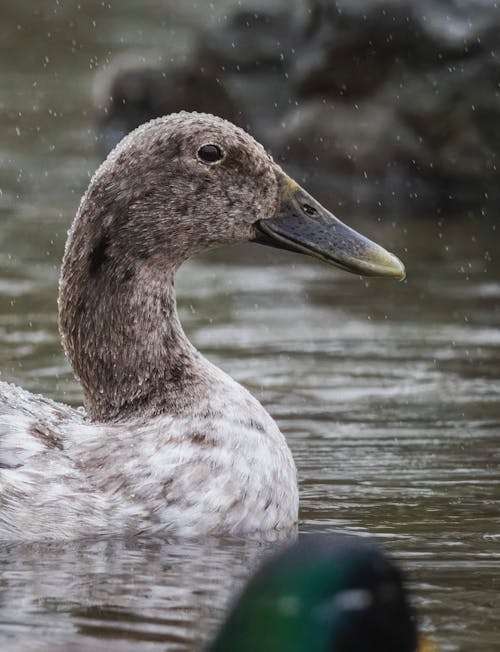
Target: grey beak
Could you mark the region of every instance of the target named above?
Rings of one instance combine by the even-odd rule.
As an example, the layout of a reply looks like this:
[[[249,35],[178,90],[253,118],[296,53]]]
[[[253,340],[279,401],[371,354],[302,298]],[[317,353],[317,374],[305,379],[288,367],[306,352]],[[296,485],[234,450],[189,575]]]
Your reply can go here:
[[[254,242],[310,255],[353,273],[368,276],[384,276],[402,280],[406,277],[404,265],[396,256],[349,227],[339,220],[282,171],[278,168],[277,173],[280,201],[277,211],[271,218],[259,220],[255,225],[256,231]]]

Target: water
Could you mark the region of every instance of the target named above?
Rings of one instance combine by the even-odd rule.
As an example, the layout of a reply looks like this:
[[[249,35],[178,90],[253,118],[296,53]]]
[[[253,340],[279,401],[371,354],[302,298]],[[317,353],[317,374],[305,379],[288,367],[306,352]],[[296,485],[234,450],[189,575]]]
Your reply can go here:
[[[423,627],[437,638],[442,650],[497,650],[500,633],[500,481],[498,444],[500,433],[500,268],[497,225],[478,216],[438,223],[433,218],[392,223],[373,215],[347,215],[330,202],[337,214],[400,254],[407,264],[408,281],[362,280],[307,259],[254,246],[216,252],[185,266],[178,280],[179,305],[185,329],[200,349],[258,396],[286,434],[300,471],[301,531],[347,531],[371,535],[393,552],[409,572]],[[93,130],[90,87],[95,65],[110,53],[141,47],[147,33],[148,46],[163,44],[162,3],[122,3],[110,9],[89,1],[79,13],[75,3],[9,3],[9,20],[1,22],[0,91],[0,366],[2,378],[77,406],[82,398],[62,353],[57,332],[56,305],[58,270],[67,229],[89,177],[99,161]],[[244,541],[168,542],[142,540],[84,542],[61,545],[0,545],[0,645],[2,650],[198,650],[222,618],[225,605],[269,546]],[[174,33],[180,48],[185,37],[181,28]]]

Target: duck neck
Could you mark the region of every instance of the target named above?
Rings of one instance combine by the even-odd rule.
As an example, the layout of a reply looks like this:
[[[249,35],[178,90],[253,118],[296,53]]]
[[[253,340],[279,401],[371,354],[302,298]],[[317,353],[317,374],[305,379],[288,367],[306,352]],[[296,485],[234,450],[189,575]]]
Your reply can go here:
[[[209,385],[207,374],[208,364],[188,340],[178,318],[174,287],[174,269],[153,272],[145,268],[134,273],[120,273],[115,268],[97,278],[78,279],[78,275],[63,274],[60,291],[60,327],[64,346],[73,368],[83,387],[85,407],[90,418],[99,421],[115,421],[139,416],[147,418],[161,414],[179,415],[190,412],[205,394]]]

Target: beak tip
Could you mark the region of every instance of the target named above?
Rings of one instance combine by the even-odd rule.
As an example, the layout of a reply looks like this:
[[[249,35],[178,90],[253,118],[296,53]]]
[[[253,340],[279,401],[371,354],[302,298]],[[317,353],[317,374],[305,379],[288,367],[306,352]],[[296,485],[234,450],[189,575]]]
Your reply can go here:
[[[393,264],[394,271],[394,275],[395,279],[401,282],[405,280],[406,278],[406,270],[404,265],[400,259],[395,256],[393,256],[394,260],[394,266]]]
[[[365,269],[364,274],[391,278],[401,282],[406,279],[406,272],[405,267],[401,260],[398,257],[375,244],[375,254],[371,261],[369,261],[368,254],[366,260],[369,267]]]

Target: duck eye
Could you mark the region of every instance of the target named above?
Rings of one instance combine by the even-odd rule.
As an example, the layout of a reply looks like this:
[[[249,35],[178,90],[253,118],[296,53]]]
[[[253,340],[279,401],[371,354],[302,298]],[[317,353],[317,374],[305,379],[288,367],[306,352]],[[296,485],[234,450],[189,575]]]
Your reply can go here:
[[[223,150],[219,145],[213,144],[205,144],[199,148],[197,153],[198,159],[205,163],[211,164],[217,162],[223,158],[224,154]]]

